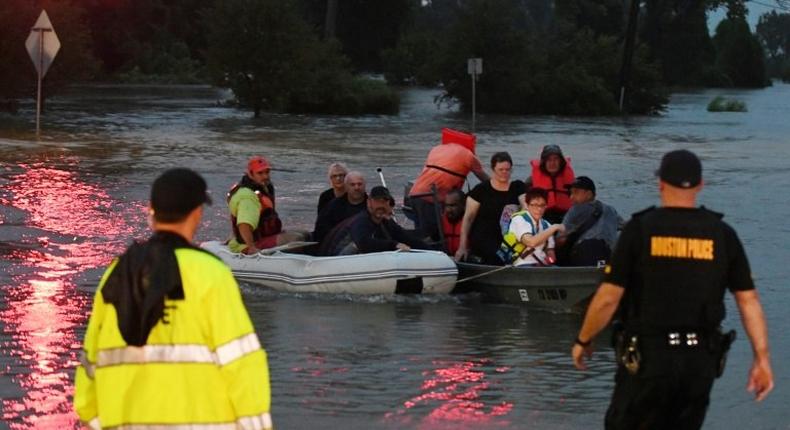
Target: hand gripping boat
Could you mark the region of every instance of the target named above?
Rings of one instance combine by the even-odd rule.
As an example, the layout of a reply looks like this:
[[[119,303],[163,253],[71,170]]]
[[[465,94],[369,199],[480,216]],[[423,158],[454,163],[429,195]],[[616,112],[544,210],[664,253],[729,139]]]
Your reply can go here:
[[[202,243],[203,248],[215,254],[229,266],[237,280],[258,284],[280,291],[303,293],[395,294],[449,293],[454,287],[458,272],[453,260],[442,252],[417,250],[406,252],[395,251],[332,257],[319,257],[275,251],[271,253],[264,251],[253,256],[230,252],[227,246],[216,240]]]

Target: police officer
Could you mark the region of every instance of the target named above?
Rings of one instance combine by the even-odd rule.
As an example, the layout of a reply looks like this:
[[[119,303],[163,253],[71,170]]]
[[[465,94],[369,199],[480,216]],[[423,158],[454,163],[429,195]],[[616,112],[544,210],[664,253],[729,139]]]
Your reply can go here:
[[[190,244],[203,216],[203,203],[211,203],[203,178],[189,169],[170,169],[153,182],[150,204],[154,234],[146,241],[132,244],[121,257],[113,261],[101,280],[96,293],[84,340],[84,350],[76,374],[74,404],[81,421],[89,428],[171,428],[210,429],[226,428],[271,429],[269,376],[266,354],[260,344],[242,301],[239,289],[229,269],[215,256]]]
[[[668,152],[663,158],[658,173],[662,207],[647,209],[634,215],[625,227],[616,246],[610,265],[606,267],[603,282],[591,302],[583,324],[572,349],[574,365],[585,370],[585,358],[592,355],[591,342],[617,312],[623,330],[616,330],[618,366],[614,391],[605,421],[607,429],[699,429],[703,423],[713,382],[723,369],[723,359],[732,337],[721,334],[718,328],[725,312],[723,300],[726,288],[733,293],[754,353],[747,389],[755,393],[756,400],[762,400],[773,389],[773,377],[770,363],[766,323],[743,248],[734,230],[721,220],[721,215],[696,205],[696,197],[703,185],[701,164],[697,156],[685,149]]]

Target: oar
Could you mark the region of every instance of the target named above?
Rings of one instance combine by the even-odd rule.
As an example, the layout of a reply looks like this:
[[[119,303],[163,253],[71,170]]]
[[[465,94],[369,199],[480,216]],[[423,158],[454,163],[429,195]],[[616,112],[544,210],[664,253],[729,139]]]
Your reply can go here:
[[[387,187],[381,167],[377,167],[377,169],[376,169],[380,178],[381,183],[385,188]]]

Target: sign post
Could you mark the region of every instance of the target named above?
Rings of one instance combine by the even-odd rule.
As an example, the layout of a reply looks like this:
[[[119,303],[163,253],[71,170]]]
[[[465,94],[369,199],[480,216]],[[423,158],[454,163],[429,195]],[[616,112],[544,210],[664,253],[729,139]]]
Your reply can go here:
[[[38,79],[38,83],[36,117],[36,133],[40,134],[40,122],[42,91],[42,80],[51,65],[61,46],[60,42],[57,36],[46,12],[42,10],[25,43],[26,48],[37,71]]]
[[[472,132],[475,133],[476,121],[476,82],[478,78],[482,73],[482,58],[470,58],[467,62],[468,74],[472,76]]]

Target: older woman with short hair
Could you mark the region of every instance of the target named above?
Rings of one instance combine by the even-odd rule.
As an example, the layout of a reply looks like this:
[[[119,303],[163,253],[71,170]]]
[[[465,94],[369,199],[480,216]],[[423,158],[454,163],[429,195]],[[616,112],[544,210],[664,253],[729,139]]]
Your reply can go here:
[[[328,177],[331,187],[320,194],[317,210],[318,214],[335,198],[345,195],[346,191],[344,180],[348,172],[348,169],[345,164],[338,162],[330,164],[328,171]]]

